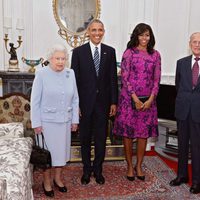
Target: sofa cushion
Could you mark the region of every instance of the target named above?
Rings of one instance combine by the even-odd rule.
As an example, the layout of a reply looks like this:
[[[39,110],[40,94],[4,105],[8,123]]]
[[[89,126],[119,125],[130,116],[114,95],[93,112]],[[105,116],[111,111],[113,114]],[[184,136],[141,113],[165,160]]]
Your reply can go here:
[[[2,123],[4,124],[0,124],[0,139],[7,138],[11,138],[15,137],[19,138],[20,137],[24,137],[23,124],[21,123]]]
[[[10,200],[33,200],[32,187],[32,169],[29,164],[28,168],[24,168],[22,171],[21,165],[12,165],[7,167],[3,169],[0,168],[1,169],[0,174],[0,180],[6,180],[6,190],[2,191],[3,193],[7,192],[7,199]]]
[[[31,138],[29,137],[25,138],[12,138],[0,139],[0,161],[1,165],[0,167],[6,167],[16,165],[21,165],[22,168],[27,168],[27,167],[29,163],[30,157],[32,150],[32,146],[33,142]]]
[[[6,180],[7,188],[7,192],[8,200],[31,200],[33,199],[31,190],[32,182],[32,174],[29,161],[32,150],[32,145],[33,141],[30,137],[24,138],[8,138],[0,139],[0,179],[2,179]]]
[[[30,105],[29,98],[23,94],[21,93],[10,93],[6,95],[5,95],[2,97],[0,97],[0,123],[4,123],[19,122],[23,123],[25,129],[29,129],[31,128],[30,113]]]

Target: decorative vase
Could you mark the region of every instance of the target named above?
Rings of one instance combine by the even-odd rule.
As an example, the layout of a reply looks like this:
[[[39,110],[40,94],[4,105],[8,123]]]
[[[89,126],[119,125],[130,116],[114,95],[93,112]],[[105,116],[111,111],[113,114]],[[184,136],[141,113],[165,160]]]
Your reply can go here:
[[[27,59],[23,57],[22,56],[22,61],[26,64],[31,67],[28,72],[33,73],[35,73],[35,66],[36,66],[43,62],[43,60],[45,59],[41,58],[37,60],[33,60]]]

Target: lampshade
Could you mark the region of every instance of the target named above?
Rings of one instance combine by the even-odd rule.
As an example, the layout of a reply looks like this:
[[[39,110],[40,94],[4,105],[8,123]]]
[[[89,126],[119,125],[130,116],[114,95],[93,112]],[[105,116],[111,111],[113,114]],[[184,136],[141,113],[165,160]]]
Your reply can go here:
[[[12,18],[8,17],[5,17],[4,20],[4,28],[9,29],[13,28],[12,27]]]
[[[16,29],[19,30],[19,31],[24,30],[24,23],[23,19],[19,18],[18,17],[16,25]]]

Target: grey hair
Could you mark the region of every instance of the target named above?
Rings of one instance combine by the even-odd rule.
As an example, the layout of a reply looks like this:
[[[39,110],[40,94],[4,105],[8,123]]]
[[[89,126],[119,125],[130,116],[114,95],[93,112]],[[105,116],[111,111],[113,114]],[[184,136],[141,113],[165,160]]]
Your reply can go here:
[[[98,23],[102,24],[102,25],[104,29],[104,25],[102,21],[98,19],[95,19],[91,20],[87,27],[87,31],[93,23]]]
[[[190,39],[190,43],[195,35],[200,35],[200,32],[195,32],[191,34]]]
[[[58,44],[53,45],[49,50],[48,49],[47,56],[46,57],[48,61],[49,61],[56,52],[63,52],[65,55],[67,62],[68,60],[68,53],[67,49],[64,45]]]

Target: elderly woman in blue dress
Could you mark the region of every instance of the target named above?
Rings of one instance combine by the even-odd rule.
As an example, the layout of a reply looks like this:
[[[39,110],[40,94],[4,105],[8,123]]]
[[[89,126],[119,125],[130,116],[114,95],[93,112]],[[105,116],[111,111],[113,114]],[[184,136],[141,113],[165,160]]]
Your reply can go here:
[[[77,89],[74,72],[73,70],[65,67],[68,58],[68,54],[66,48],[61,45],[54,45],[52,49],[48,52],[47,58],[49,65],[37,71],[33,84],[32,88],[31,99],[31,113],[32,127],[34,130],[35,134],[39,134],[43,132],[48,149],[51,153],[52,159],[52,166],[55,171],[53,181],[55,187],[61,192],[67,192],[67,189],[62,180],[61,176],[62,172],[62,168],[70,158],[71,131],[76,131],[78,126],[79,118],[79,101]],[[50,197],[54,197],[54,192],[52,188],[51,181],[51,169],[46,169],[43,174],[44,180],[42,185],[45,195]]]

